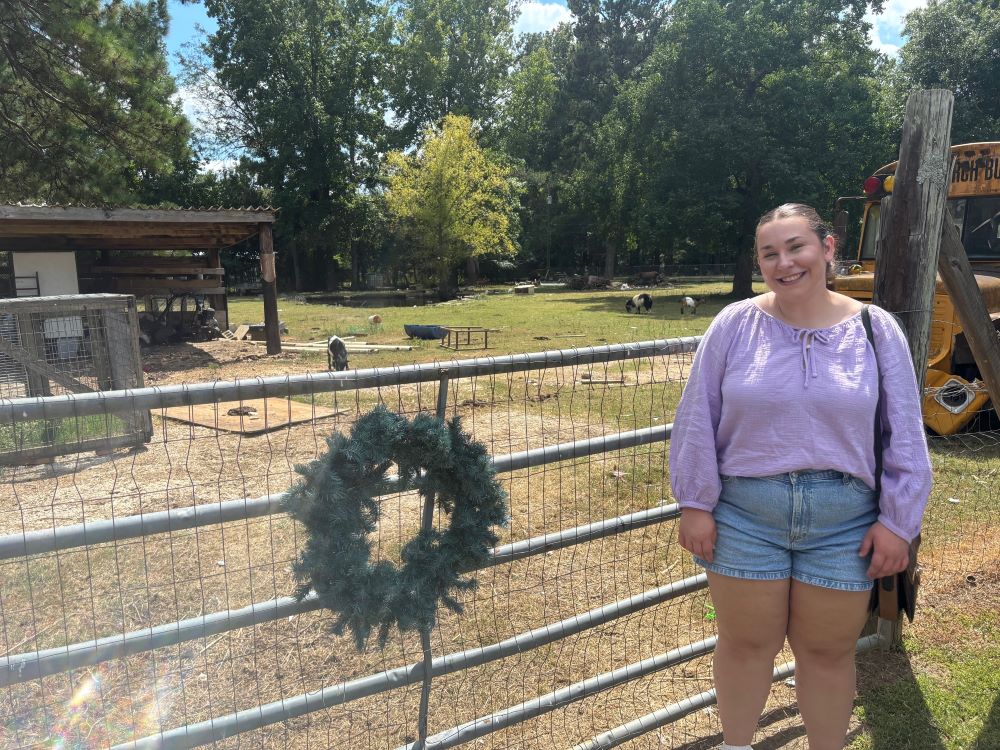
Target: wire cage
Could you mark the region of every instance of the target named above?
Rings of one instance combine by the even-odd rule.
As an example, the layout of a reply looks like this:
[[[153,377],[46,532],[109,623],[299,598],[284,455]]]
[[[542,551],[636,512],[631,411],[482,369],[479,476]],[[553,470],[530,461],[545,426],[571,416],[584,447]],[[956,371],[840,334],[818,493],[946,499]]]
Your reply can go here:
[[[136,388],[144,386],[138,346],[138,328],[135,298],[130,295],[96,294],[0,299],[0,400]],[[19,465],[47,461],[57,456],[90,451],[103,452],[148,442],[153,434],[148,410],[109,416],[86,416],[27,420],[11,425],[0,426],[0,465]]]

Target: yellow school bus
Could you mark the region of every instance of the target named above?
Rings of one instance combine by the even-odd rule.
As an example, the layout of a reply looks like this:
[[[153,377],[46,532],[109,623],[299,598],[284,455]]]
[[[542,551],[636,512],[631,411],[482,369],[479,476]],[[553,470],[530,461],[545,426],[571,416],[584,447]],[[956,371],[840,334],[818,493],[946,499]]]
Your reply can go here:
[[[999,141],[956,145],[951,148],[952,175],[947,204],[949,217],[958,230],[975,275],[977,284],[996,327],[1000,330],[1000,145]],[[951,301],[939,276],[934,298],[923,406],[925,425],[938,434],[949,435],[968,427],[975,416],[986,408],[989,397]],[[897,162],[879,168],[864,183],[865,199],[860,240],[856,255],[833,283],[836,290],[860,300],[871,301],[872,295],[881,198],[891,193]]]

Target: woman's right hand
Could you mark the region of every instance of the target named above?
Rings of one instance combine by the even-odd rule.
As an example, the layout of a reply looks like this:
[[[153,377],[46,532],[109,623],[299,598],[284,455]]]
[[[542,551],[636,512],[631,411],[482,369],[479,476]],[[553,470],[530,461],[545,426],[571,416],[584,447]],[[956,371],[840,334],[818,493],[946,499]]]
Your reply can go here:
[[[710,563],[713,561],[714,549],[717,537],[716,523],[711,512],[693,508],[682,508],[679,529],[679,542],[682,547],[696,556]]]

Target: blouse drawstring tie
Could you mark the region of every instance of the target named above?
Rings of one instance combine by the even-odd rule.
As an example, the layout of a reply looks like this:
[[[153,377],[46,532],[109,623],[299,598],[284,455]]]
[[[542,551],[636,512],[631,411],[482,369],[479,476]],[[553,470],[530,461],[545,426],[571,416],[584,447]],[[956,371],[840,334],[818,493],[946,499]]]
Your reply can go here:
[[[818,377],[818,372],[812,350],[813,343],[827,344],[829,340],[828,334],[818,330],[793,329],[792,334],[793,341],[801,344],[801,361],[804,374],[804,387],[808,389],[810,377]]]

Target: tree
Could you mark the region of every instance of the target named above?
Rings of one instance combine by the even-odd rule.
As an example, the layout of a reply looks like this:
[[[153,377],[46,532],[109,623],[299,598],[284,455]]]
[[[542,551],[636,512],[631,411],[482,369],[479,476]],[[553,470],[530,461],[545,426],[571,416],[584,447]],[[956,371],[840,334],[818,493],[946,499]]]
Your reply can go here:
[[[637,162],[649,166],[642,190],[644,223],[669,236],[667,242],[726,252],[737,263],[732,292],[741,298],[752,294],[752,250],[756,220],[766,209],[790,200],[813,203],[823,210],[837,194],[855,187],[859,175],[889,152],[884,134],[874,127],[877,55],[868,45],[865,13],[869,4],[855,0],[811,0],[807,2],[766,0],[677,0],[637,93],[636,132],[644,134]]]
[[[450,113],[467,116],[484,128],[491,125],[504,92],[512,61],[514,5],[506,0],[406,0],[401,4],[398,58],[391,86],[393,93],[393,109],[402,128],[403,144],[409,144],[415,136]]]
[[[255,169],[261,186],[270,189],[283,214],[275,241],[291,260],[295,289],[332,283],[342,263],[348,263],[354,285],[361,283],[361,242],[367,220],[366,192],[375,189],[389,133],[384,117],[387,110],[385,83],[389,71],[392,22],[387,5],[375,0],[205,0],[206,8],[220,26],[204,46],[204,55],[186,59],[189,78],[212,108],[215,140],[245,155],[245,161]]]
[[[603,273],[609,277],[614,274],[618,256],[626,243],[625,218],[628,185],[634,184],[627,141],[631,136],[616,120],[602,124],[627,83],[643,73],[643,66],[654,46],[659,31],[667,17],[664,4],[658,0],[569,0],[568,6],[577,18],[572,28],[573,40],[551,127],[558,144],[558,156],[553,167],[558,176],[560,204],[563,210],[574,215],[573,226],[579,227],[599,245],[597,249],[603,257]],[[574,245],[574,237],[563,241]]]
[[[994,0],[942,0],[912,12],[907,16],[904,32],[909,38],[900,52],[902,70],[907,88],[902,97],[912,89],[931,88],[944,88],[952,90],[955,97],[952,143],[1000,139],[1000,5]]]
[[[468,258],[488,254],[511,256],[517,253],[516,232],[517,187],[511,178],[511,170],[491,157],[478,145],[472,121],[465,116],[447,115],[439,128],[427,129],[421,149],[411,156],[395,151],[388,159],[388,188],[386,199],[389,209],[405,226],[419,260],[436,270],[440,298],[449,299],[455,295],[457,267]]]
[[[184,160],[191,128],[172,99],[177,89],[167,69],[162,44],[167,24],[165,0],[103,2],[99,0],[0,0],[0,145],[0,200],[126,202],[134,197],[136,182],[151,174],[169,173],[176,160]]]

